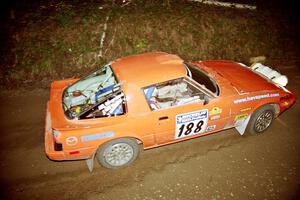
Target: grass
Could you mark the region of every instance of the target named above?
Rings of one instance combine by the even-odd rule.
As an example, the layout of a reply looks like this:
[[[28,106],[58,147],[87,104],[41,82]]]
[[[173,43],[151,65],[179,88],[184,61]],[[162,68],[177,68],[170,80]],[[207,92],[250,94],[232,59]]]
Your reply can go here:
[[[29,12],[22,29],[15,32],[12,38],[18,38],[13,40],[13,47],[11,52],[15,58],[13,62],[2,70],[1,76],[3,84],[23,85],[25,83],[34,83],[44,79],[51,80],[79,76],[118,57],[150,51],[164,51],[177,54],[188,60],[225,59],[233,60],[247,63],[250,57],[261,55],[271,58],[294,56],[292,52],[283,44],[292,42],[289,38],[285,38],[285,43],[279,42],[284,35],[285,31],[281,29],[281,24],[286,22],[281,18],[280,22],[275,21],[274,16],[257,11],[240,10],[210,6],[187,2],[166,0],[158,3],[154,0],[150,1],[138,0],[123,7],[116,1],[106,1],[106,3],[93,3],[69,4],[64,1],[49,5],[43,5],[33,12]],[[100,49],[100,40],[103,33],[105,20],[107,15],[109,16],[103,50],[103,57],[98,56]]]

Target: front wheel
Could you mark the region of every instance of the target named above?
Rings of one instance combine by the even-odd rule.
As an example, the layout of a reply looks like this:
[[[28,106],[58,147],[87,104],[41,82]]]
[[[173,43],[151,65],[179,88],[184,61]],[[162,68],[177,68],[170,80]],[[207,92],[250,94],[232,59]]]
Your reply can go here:
[[[275,115],[275,111],[273,106],[269,105],[266,105],[259,108],[255,111],[251,117],[250,121],[247,128],[249,133],[250,132],[253,135],[257,135],[264,132],[265,131],[270,127],[274,119]]]
[[[122,138],[118,139],[116,139],[102,145],[97,151],[97,152],[96,156],[99,163],[106,168],[115,169],[121,168],[127,166],[133,162],[137,157],[139,153],[139,147],[136,141],[132,139]]]

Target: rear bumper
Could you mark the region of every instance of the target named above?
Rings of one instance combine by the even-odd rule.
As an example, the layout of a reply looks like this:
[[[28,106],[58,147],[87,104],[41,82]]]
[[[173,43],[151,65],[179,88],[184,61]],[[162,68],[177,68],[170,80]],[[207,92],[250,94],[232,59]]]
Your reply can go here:
[[[44,134],[45,152],[46,154],[49,159],[58,161],[67,160],[74,160],[87,159],[92,157],[95,153],[97,149],[97,146],[81,146],[80,148],[68,149],[64,149],[64,145],[60,151],[55,150],[55,142],[54,137],[52,131],[51,119],[51,115],[48,105],[49,107],[49,101],[47,105],[45,124],[45,136]]]

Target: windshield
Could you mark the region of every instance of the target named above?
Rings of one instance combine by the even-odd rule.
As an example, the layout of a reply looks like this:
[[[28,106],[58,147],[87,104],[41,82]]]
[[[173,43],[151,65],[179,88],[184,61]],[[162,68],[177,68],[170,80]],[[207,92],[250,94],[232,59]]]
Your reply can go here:
[[[112,94],[120,92],[120,84],[116,78],[112,70],[110,64],[104,66],[100,69],[68,86],[64,91],[63,98],[63,106],[66,116],[71,119],[79,118],[81,114],[85,113],[92,108],[93,108],[100,103],[105,101],[108,96],[112,97]]]
[[[204,87],[212,92],[213,94],[218,95],[219,95],[219,90],[218,86],[213,78],[210,77],[207,72],[204,71],[200,69],[200,68],[193,65],[189,63],[185,63],[185,65],[187,69],[187,75],[194,80]]]

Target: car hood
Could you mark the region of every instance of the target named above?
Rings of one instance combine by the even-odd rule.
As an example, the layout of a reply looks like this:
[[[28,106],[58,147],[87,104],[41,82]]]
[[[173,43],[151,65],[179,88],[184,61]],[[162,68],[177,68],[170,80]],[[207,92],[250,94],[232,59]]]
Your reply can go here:
[[[278,89],[278,86],[277,86],[267,79],[259,75],[254,72],[248,67],[241,64],[229,61],[205,61],[200,63],[204,68],[206,70],[210,73],[220,76],[227,80],[239,93],[244,93],[260,91],[265,91],[274,90]]]

